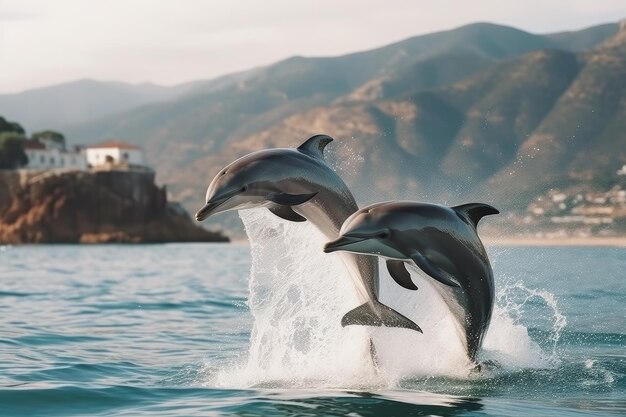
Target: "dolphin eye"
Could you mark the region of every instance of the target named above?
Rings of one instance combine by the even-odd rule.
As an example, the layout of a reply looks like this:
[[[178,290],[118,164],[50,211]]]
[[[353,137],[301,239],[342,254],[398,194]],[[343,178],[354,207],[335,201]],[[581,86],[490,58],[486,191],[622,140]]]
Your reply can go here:
[[[377,237],[381,239],[385,239],[389,237],[389,232],[385,231],[384,231],[380,233],[379,233]]]
[[[248,187],[249,186],[245,185],[239,190],[242,192],[246,192],[248,189]]]

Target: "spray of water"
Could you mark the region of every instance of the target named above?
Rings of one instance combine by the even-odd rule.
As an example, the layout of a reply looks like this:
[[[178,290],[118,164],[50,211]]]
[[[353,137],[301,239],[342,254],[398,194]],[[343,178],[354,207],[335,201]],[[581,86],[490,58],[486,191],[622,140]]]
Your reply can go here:
[[[380,301],[412,319],[423,329],[423,334],[405,329],[389,328],[341,327],[341,316],[359,304],[353,284],[337,254],[323,254],[322,247],[327,239],[309,222],[297,223],[283,221],[265,210],[249,210],[240,212],[251,244],[252,266],[249,283],[249,308],[254,320],[249,349],[241,363],[218,371],[213,383],[219,386],[238,387],[264,386],[275,387],[394,387],[403,379],[418,376],[444,376],[467,377],[473,368],[465,354],[462,339],[455,321],[428,278],[414,270],[411,275],[419,288],[418,292],[404,290],[392,281],[385,268],[381,267]],[[521,304],[513,301],[512,291],[526,291],[529,297],[541,297],[553,310],[555,330],[553,334],[553,355],[565,319],[559,312],[553,297],[550,293],[527,289],[519,283],[499,290],[493,320],[485,341],[481,359],[497,361],[501,367],[545,367],[549,358],[530,337],[522,322]],[[377,366],[373,365],[370,349],[370,339],[375,348]]]
[[[566,324],[566,318],[560,312],[554,295],[544,290],[528,288],[520,282],[505,285],[496,293],[496,306],[492,323],[483,347],[486,352],[486,357],[497,360],[510,366],[523,367],[544,367],[558,361],[557,346],[562,331]],[[543,352],[536,343],[532,342],[523,323],[526,304],[533,299],[537,300],[545,305],[551,314],[552,328],[547,341],[550,346],[550,352]]]
[[[265,210],[249,210],[240,212],[250,240],[252,256],[252,267],[249,284],[249,307],[254,320],[247,360],[236,369],[221,373],[218,378],[218,384],[243,386],[272,384],[307,385],[310,380],[332,386],[341,384],[344,379],[368,383],[374,375],[369,353],[369,340],[366,335],[366,329],[359,327],[342,328],[340,322],[343,315],[359,303],[351,281],[347,276],[339,256],[324,256],[322,249],[325,237],[308,222],[300,223],[287,222],[277,218]]]

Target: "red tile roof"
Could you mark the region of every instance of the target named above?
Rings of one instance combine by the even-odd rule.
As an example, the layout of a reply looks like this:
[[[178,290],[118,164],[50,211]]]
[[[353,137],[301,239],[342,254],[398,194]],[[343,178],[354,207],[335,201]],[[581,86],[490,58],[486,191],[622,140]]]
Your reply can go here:
[[[25,139],[23,142],[23,148],[26,149],[46,149],[45,145],[35,140],[29,139]]]
[[[131,149],[137,149],[137,150],[141,149],[140,147],[124,142],[117,140],[109,140],[102,142],[92,145],[86,147],[91,149],[96,148],[110,148]]]

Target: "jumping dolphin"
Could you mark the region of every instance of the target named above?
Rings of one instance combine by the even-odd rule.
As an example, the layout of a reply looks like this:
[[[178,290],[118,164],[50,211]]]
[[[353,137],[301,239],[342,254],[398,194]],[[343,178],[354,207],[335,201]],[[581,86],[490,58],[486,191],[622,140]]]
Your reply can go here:
[[[347,219],[341,229],[339,238],[326,244],[324,252],[345,251],[353,253],[377,255],[387,259],[387,267],[392,277],[401,285],[407,288],[416,289],[406,268],[406,264],[413,264],[440,283],[435,286],[455,317],[464,337],[467,353],[471,360],[475,361],[477,351],[490,322],[494,301],[494,283],[492,270],[487,254],[475,228],[483,216],[500,213],[494,208],[485,204],[473,203],[450,208],[438,205],[409,202],[387,202],[370,205],[356,212]]]
[[[281,148],[258,151],[247,155],[233,162],[222,170],[212,181],[207,190],[206,203],[196,214],[196,220],[201,221],[216,213],[259,207],[266,207],[274,214],[286,220],[298,222],[309,220],[329,239],[336,238],[343,223],[358,207],[349,189],[341,179],[324,161],[323,149],[334,139],[326,135],[317,135],[310,138],[298,148]],[[369,256],[345,254],[342,258],[352,277],[360,299],[363,304],[345,314],[341,321],[342,326],[353,325],[400,327],[421,331],[419,327],[409,319],[378,301],[378,266],[376,260]]]

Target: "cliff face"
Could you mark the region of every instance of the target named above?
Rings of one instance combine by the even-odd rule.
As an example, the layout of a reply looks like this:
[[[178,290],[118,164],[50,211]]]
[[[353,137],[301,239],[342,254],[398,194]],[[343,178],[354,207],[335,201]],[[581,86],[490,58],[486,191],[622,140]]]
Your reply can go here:
[[[132,243],[212,241],[227,241],[223,235],[208,231],[195,225],[185,211],[177,203],[167,203],[166,191],[154,185],[154,173],[146,172],[120,171],[43,173],[24,171],[0,171],[0,243],[18,244],[23,243],[102,243],[115,242]]]

